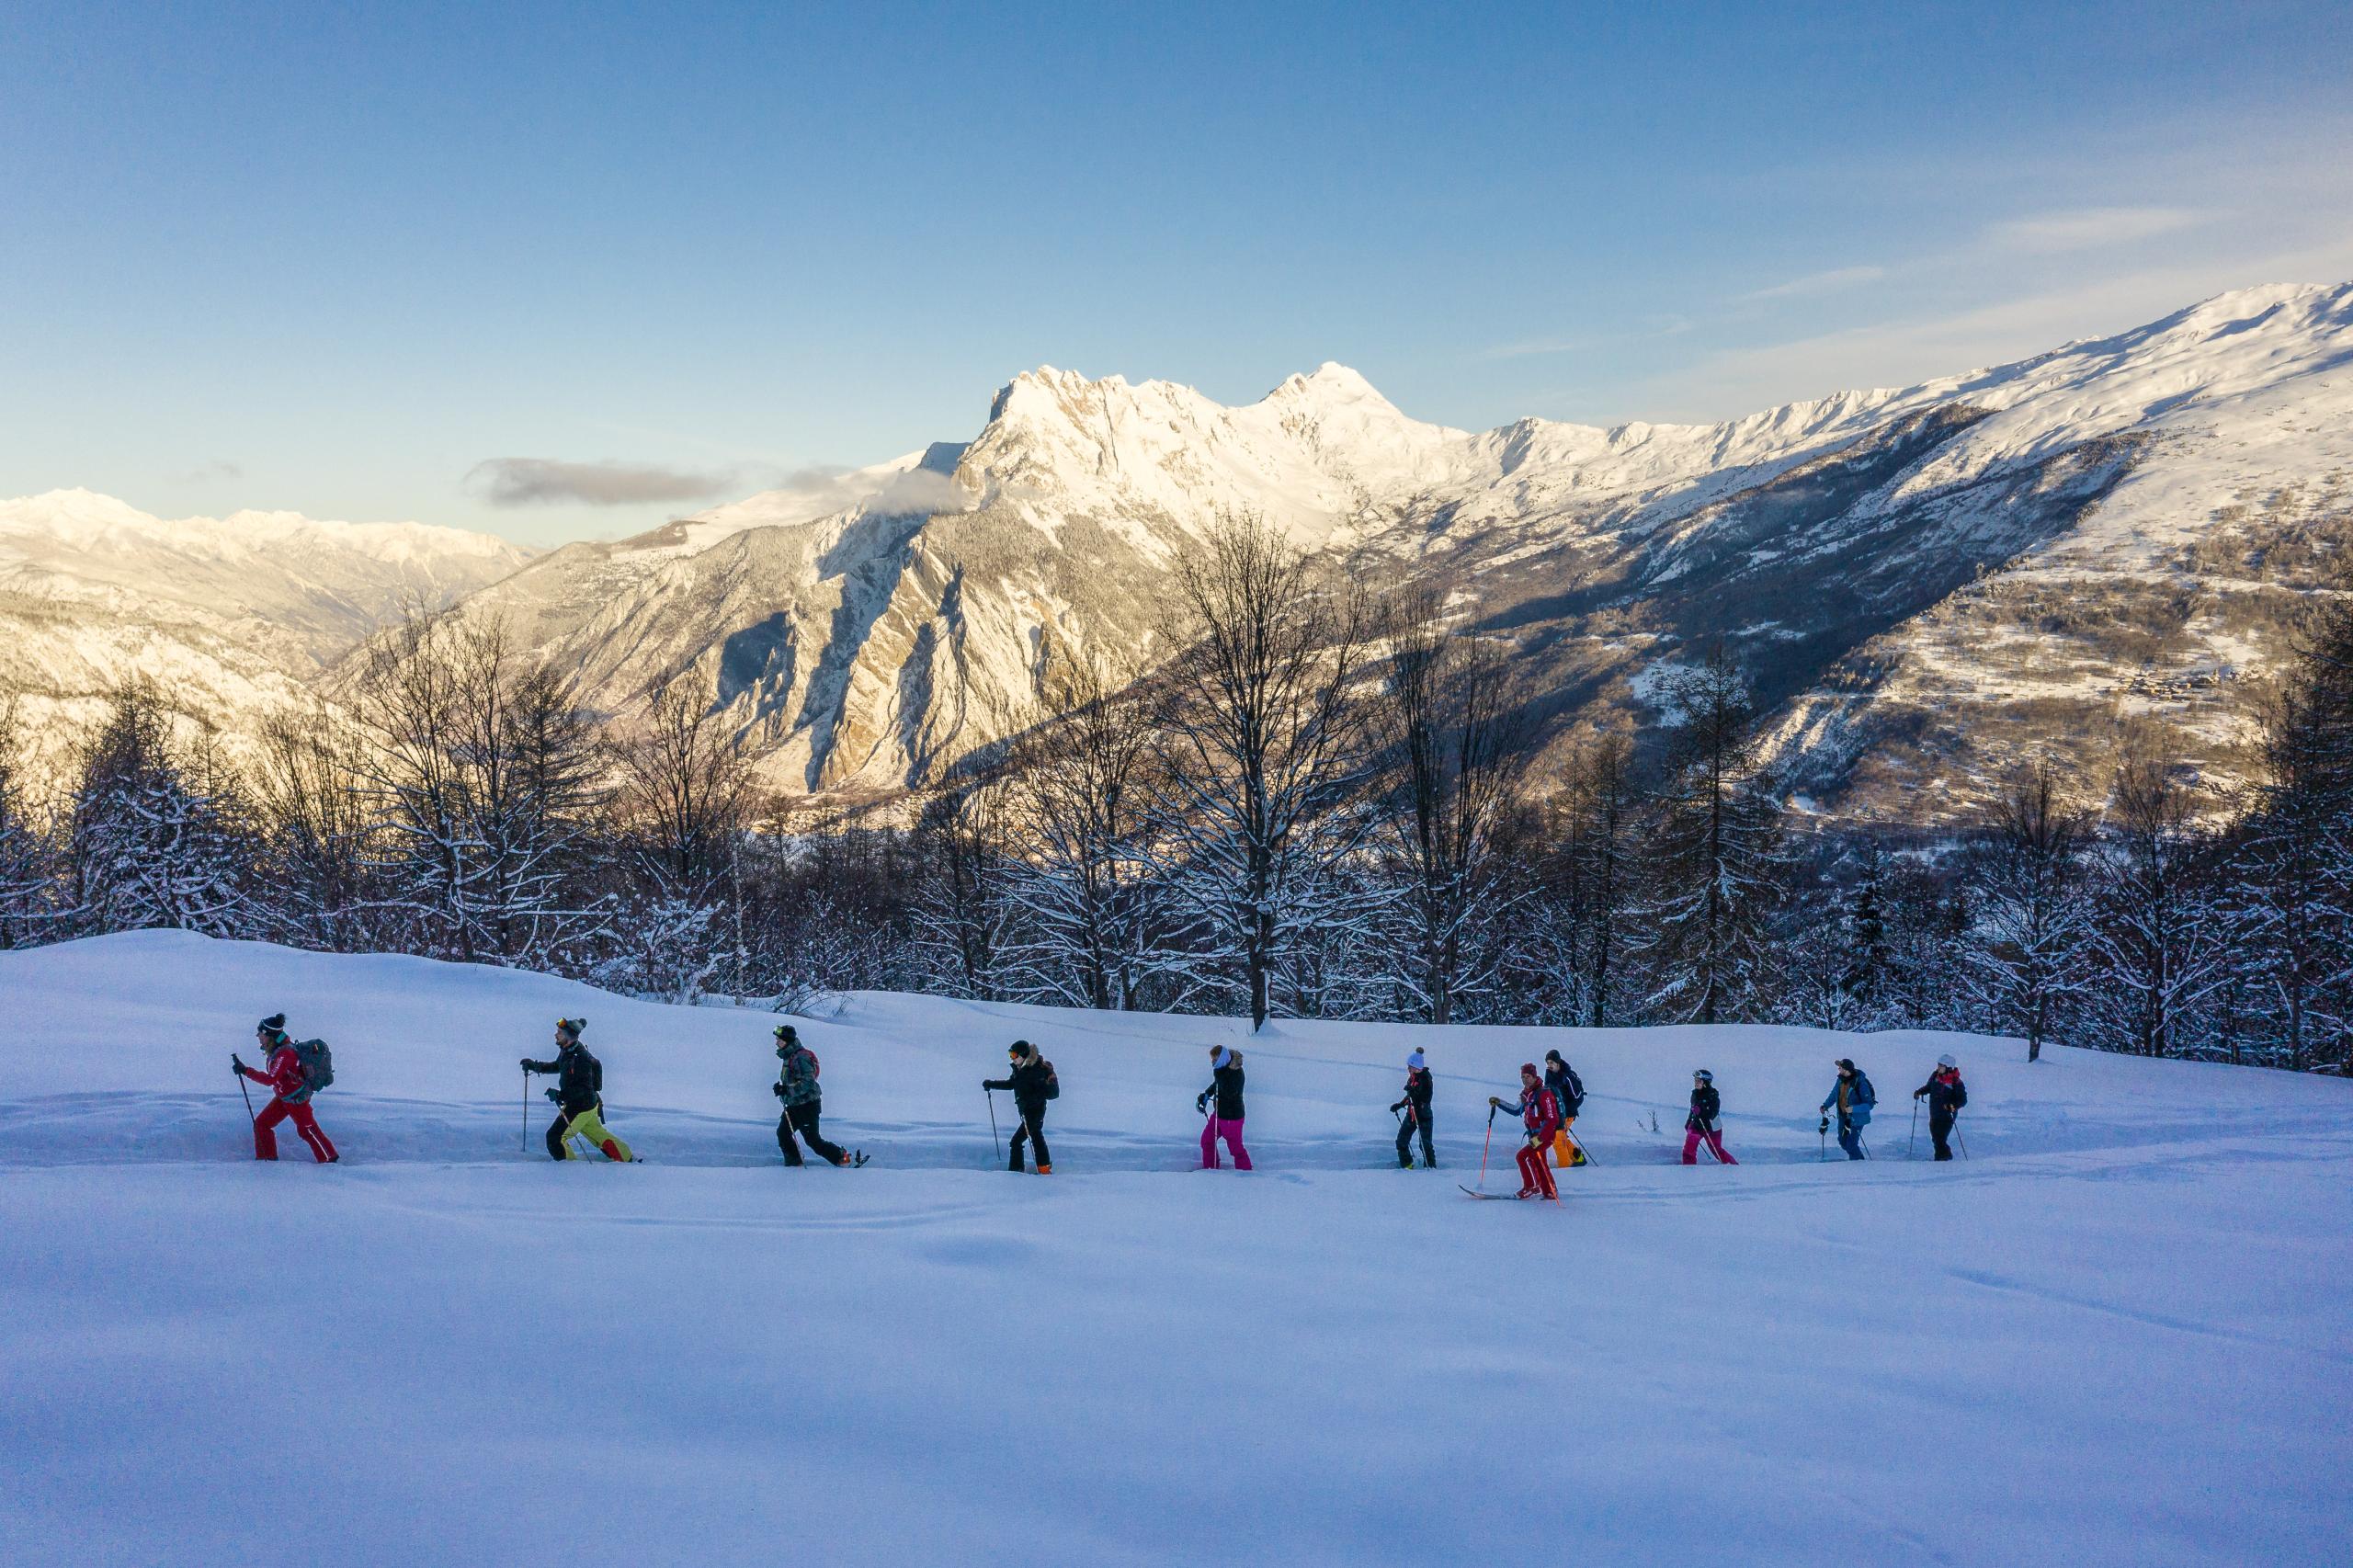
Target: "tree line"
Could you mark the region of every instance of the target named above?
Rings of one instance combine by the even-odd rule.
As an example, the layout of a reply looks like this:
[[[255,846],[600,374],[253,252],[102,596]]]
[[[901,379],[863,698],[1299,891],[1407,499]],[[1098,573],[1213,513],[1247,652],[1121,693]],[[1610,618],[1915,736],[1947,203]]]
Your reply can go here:
[[[1176,572],[1162,662],[1148,670],[1050,643],[1009,739],[944,779],[910,820],[842,814],[813,824],[766,792],[712,705],[674,680],[626,723],[591,715],[564,675],[520,656],[498,624],[417,615],[365,651],[334,707],[272,720],[251,763],[232,768],[210,738],[180,736],[152,687],[126,685],[55,796],[37,799],[0,713],[0,946],[161,926],[341,951],[391,951],[540,969],[675,1000],[722,994],[800,1011],[827,993],[870,987],[1079,1006],[1359,1019],[1614,1026],[1679,1022],[1949,1028],[2166,1056],[2353,1072],[2353,597],[2321,603],[2261,715],[2256,781],[2223,801],[2162,753],[2132,753],[2104,780],[2029,766],[1975,822],[1899,835],[1790,811],[1741,673],[1720,648],[1658,677],[1654,732],[1587,724],[1546,749],[1504,643],[1458,625],[1429,594],[1377,595],[1322,571],[1257,517],[1222,517]]]

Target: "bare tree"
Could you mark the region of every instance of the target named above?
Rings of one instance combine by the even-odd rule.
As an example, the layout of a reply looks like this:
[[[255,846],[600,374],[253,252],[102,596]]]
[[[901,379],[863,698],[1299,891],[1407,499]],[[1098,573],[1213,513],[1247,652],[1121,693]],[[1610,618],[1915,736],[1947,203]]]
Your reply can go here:
[[[1648,1005],[1671,1018],[1710,1024],[1741,1017],[1773,985],[1772,920],[1786,895],[1790,871],[1778,811],[1759,766],[1755,716],[1745,681],[1720,643],[1700,666],[1675,676],[1665,692],[1673,717],[1666,775],[1646,846],[1645,896],[1637,946],[1658,978]]]
[[[1157,781],[1153,715],[1129,676],[1089,657],[1050,650],[1036,710],[1013,744],[1006,760],[1008,858],[1006,893],[1017,917],[1006,960],[1012,993],[1027,999],[1107,1009],[1138,1008],[1167,965],[1167,922],[1146,852],[1151,804]]]
[[[48,838],[34,816],[30,793],[22,767],[18,710],[14,698],[0,706],[0,949],[28,945],[41,939],[57,922],[52,880],[54,873]]]
[[[2097,1014],[2119,1046],[2152,1057],[2182,1054],[2191,1010],[2227,977],[2213,880],[2215,839],[2200,827],[2196,801],[2168,758],[2132,756],[2118,767],[2110,801],[2108,838],[2097,867],[2095,942]]]
[[[1428,1023],[1448,1024],[1461,999],[1488,982],[1498,957],[1489,940],[1512,904],[1498,840],[1526,774],[1532,736],[1502,651],[1495,643],[1448,629],[1437,597],[1417,592],[1396,602],[1385,620],[1388,658],[1371,724],[1390,778],[1381,798],[1379,843],[1391,882],[1400,888],[1411,959],[1399,978]]]
[[[358,950],[371,944],[368,919],[370,821],[361,794],[360,743],[338,716],[321,708],[275,713],[264,722],[254,783],[255,808],[269,844],[265,873],[270,893],[268,917],[302,941],[334,951]]]
[[[1325,870],[1363,843],[1364,824],[1340,812],[1368,774],[1363,713],[1352,691],[1365,652],[1369,611],[1359,592],[1317,580],[1302,553],[1256,514],[1217,518],[1201,548],[1180,562],[1175,576],[1182,617],[1171,630],[1178,652],[1165,670],[1158,749],[1164,789],[1154,828],[1173,881],[1199,916],[1205,952],[1236,971],[1256,1028],[1266,1021],[1280,948],[1294,927],[1319,918],[1362,918],[1368,911],[1338,909]]]
[[[2014,783],[1978,830],[1970,856],[1970,877],[1978,895],[1969,957],[1980,1002],[1998,1026],[2014,1029],[2027,1040],[2029,1062],[2038,1061],[2042,1045],[2079,995],[2088,929],[2085,858],[2090,825],[2082,812],[2066,803],[2055,766],[2046,757]]]

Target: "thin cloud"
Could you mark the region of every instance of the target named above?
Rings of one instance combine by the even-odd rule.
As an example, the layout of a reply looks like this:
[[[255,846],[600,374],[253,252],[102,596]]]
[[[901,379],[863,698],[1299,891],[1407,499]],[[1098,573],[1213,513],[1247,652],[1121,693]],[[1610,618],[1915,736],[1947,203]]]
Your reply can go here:
[[[2170,207],[2102,207],[2045,213],[1995,223],[1986,231],[1986,241],[1997,249],[2038,255],[2076,251],[2134,243],[2204,222],[2207,215],[2193,210]]]
[[[173,483],[183,484],[237,480],[244,478],[244,469],[237,463],[226,460],[213,460],[188,471],[168,476]]]
[[[608,506],[682,502],[710,498],[737,486],[741,471],[695,472],[653,465],[613,462],[578,462],[533,458],[498,458],[479,462],[464,478],[463,487],[498,508],[564,504]]]
[[[1817,296],[1877,282],[1887,276],[1887,268],[1875,265],[1859,265],[1816,272],[1738,296],[1736,301],[1745,303]]]

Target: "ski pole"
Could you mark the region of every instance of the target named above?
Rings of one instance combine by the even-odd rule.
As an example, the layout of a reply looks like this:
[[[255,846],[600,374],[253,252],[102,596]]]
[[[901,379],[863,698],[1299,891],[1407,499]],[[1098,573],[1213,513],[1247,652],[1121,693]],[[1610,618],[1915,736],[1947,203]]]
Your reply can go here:
[[[1826,1162],[1826,1121],[1818,1123],[1818,1163]]]
[[[529,1069],[522,1069],[521,1130],[518,1152],[528,1155],[529,1106]]]
[[[1919,1102],[1916,1096],[1914,1102],[1911,1131],[1907,1142],[1907,1160],[1916,1158],[1916,1136]]]
[[[996,1152],[996,1157],[1001,1161],[1004,1157],[1003,1150],[994,1109],[994,1090],[984,1090],[988,1100],[989,1113],[992,1129],[993,1147]]]
[[[1952,1137],[1959,1142],[1962,1157],[1966,1161],[1969,1157],[1965,1139],[1961,1136],[1958,1125],[1958,1118],[1956,1114],[1952,1131]]]
[[[236,1076],[240,1089],[248,1111],[249,1122],[256,1121],[256,1115],[251,1106],[249,1090],[247,1089],[245,1078],[242,1073],[236,1073]]]

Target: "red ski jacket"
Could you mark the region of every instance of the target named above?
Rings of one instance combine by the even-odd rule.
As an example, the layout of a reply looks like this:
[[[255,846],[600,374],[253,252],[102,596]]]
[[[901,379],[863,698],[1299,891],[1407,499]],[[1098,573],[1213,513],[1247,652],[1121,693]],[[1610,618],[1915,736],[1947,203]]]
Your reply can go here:
[[[1522,1116],[1528,1132],[1539,1142],[1549,1143],[1562,1124],[1557,1098],[1552,1090],[1540,1087],[1525,1095],[1520,1102],[1505,1102],[1502,1108]]]
[[[305,1079],[299,1057],[290,1042],[273,1048],[266,1071],[256,1071],[249,1067],[240,1067],[244,1076],[270,1087],[279,1098],[290,1098],[303,1087]]]

